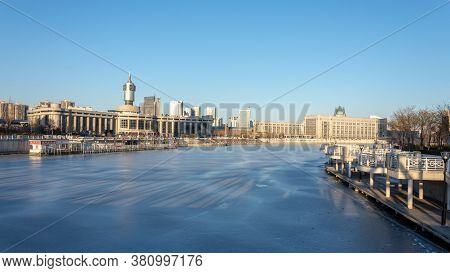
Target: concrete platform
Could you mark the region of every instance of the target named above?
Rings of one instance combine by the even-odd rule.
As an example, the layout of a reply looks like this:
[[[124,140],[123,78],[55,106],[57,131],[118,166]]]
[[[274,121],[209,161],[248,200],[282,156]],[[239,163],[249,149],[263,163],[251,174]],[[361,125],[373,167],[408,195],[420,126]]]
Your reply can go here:
[[[375,178],[373,190],[369,187],[369,179],[365,176],[360,182],[357,173],[354,174],[356,178],[350,178],[336,171],[334,167],[326,166],[326,172],[335,176],[339,179],[349,184],[349,186],[359,191],[363,194],[371,197],[415,224],[425,231],[430,233],[444,242],[448,246],[450,246],[450,226],[440,226],[441,214],[441,207],[438,206],[424,199],[420,199],[414,196],[414,209],[408,209],[407,204],[407,194],[406,190],[400,190],[396,187],[396,184],[391,184],[391,197],[389,198],[385,197],[385,179],[382,175]]]

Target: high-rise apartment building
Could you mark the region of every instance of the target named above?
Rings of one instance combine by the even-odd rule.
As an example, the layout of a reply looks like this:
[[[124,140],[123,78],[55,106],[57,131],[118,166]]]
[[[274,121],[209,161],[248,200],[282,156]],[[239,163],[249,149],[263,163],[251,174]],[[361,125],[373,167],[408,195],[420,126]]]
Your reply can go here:
[[[22,120],[26,120],[27,116],[28,106],[20,103],[15,103],[3,101],[0,101],[0,119],[7,120],[5,121]]]

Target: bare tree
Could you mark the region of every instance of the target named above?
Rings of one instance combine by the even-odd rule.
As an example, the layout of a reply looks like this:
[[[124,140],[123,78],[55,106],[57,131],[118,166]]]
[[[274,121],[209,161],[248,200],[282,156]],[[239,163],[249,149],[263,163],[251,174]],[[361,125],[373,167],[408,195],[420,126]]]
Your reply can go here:
[[[401,145],[404,146],[406,142],[409,149],[411,149],[415,139],[417,131],[419,130],[418,121],[419,119],[414,106],[407,106],[409,107],[402,108],[398,110],[394,113],[390,122],[390,128],[394,131],[400,136],[401,140]]]
[[[431,111],[427,109],[421,109],[416,112],[417,118],[417,126],[419,130],[420,136],[420,148],[423,149],[426,138],[430,139],[431,138],[431,134],[434,123],[434,113]],[[427,143],[430,144],[430,141]]]
[[[449,106],[448,104],[444,104],[437,107],[436,106],[435,115],[435,121],[437,125],[435,135],[436,133],[436,143],[440,146],[438,147],[442,148],[444,144],[448,144],[449,134],[449,125],[450,111]]]

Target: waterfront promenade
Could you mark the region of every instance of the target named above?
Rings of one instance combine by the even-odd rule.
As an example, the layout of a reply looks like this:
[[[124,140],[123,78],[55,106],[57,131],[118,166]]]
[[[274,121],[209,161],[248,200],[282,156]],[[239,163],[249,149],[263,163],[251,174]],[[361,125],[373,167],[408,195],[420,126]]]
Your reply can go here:
[[[392,179],[392,183],[390,187],[391,195],[388,199],[386,195],[385,177],[376,176],[374,180],[374,184],[371,189],[369,182],[370,177],[366,175],[360,181],[357,174],[359,173],[353,172],[355,178],[350,178],[347,176],[342,174],[333,167],[327,165],[326,172],[335,176],[341,181],[347,184],[352,189],[368,197],[376,202],[383,204],[387,209],[391,210],[396,214],[405,218],[410,222],[417,226],[420,230],[426,232],[440,240],[449,247],[450,245],[450,226],[444,226],[440,225],[442,208],[436,204],[425,199],[421,199],[415,196],[414,197],[414,209],[408,209],[408,193],[403,189],[399,189],[398,185],[399,181],[395,179]]]

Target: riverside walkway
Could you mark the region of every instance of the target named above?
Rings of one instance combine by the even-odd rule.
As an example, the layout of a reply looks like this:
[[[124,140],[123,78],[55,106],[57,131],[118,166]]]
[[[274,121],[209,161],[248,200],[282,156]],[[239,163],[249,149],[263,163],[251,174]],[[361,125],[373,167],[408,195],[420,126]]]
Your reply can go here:
[[[395,186],[398,179],[392,179],[393,184],[390,187],[391,193],[391,197],[386,197],[385,177],[375,177],[372,189],[370,186],[370,179],[369,175],[364,175],[360,181],[356,172],[353,179],[343,174],[332,166],[326,166],[326,172],[334,176],[356,191],[379,202],[396,213],[402,216],[419,227],[424,231],[428,232],[442,241],[448,250],[450,243],[450,226],[440,226],[441,212],[441,207],[425,199],[420,199],[414,195],[414,209],[408,209],[408,192]]]
[[[321,149],[329,159],[326,172],[335,176],[350,187],[375,200],[395,212],[396,215],[400,215],[428,233],[441,240],[449,250],[450,242],[450,226],[441,223],[444,192],[449,189],[444,184],[450,182],[450,165],[446,168],[442,157],[424,154],[417,152],[404,152],[385,145],[347,145],[331,144],[322,146]],[[443,172],[447,173],[445,182]],[[450,196],[447,194],[447,204]]]

